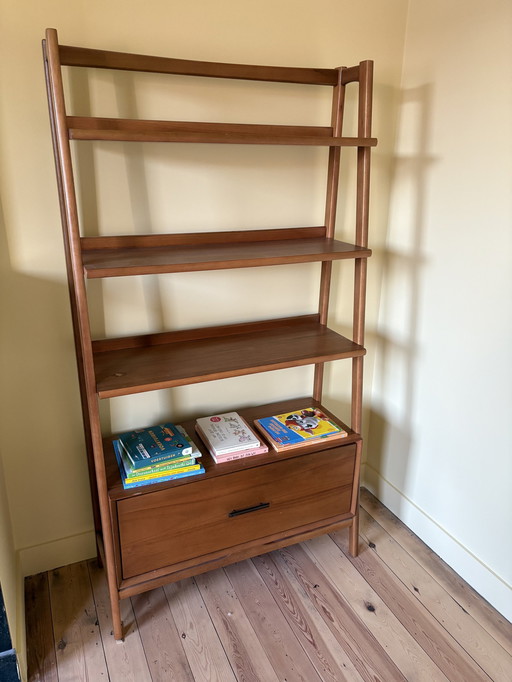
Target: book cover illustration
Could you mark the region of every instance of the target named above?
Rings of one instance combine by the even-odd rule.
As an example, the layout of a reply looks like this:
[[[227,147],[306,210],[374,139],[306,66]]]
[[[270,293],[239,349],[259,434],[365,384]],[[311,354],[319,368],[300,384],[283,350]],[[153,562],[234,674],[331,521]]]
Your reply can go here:
[[[277,444],[283,447],[306,443],[322,438],[347,436],[347,432],[324,414],[321,410],[315,407],[309,407],[290,413],[286,413],[256,420],[256,424],[260,426]]]
[[[156,483],[166,482],[190,476],[204,473],[205,469],[199,464],[194,465],[175,470],[164,475],[150,476],[152,475],[129,477],[127,474],[122,456],[123,451],[121,442],[118,440],[113,440],[113,447],[119,470],[123,487],[125,489]]]
[[[230,412],[197,419],[196,425],[198,432],[203,438],[211,449],[218,455],[234,452],[241,450],[259,447],[261,443],[259,439],[250,428],[243,418],[236,412]]]
[[[125,450],[121,442],[121,453],[127,478],[132,478],[137,476],[150,475],[154,476],[157,475],[161,476],[166,475],[177,469],[181,470],[185,467],[195,465],[197,458],[202,457],[202,453],[188,435],[185,429],[180,425],[176,425],[177,430],[182,434],[192,448],[192,454],[184,456],[180,455],[167,458],[162,461],[150,464],[147,466],[134,467]]]
[[[163,461],[173,456],[192,455],[193,448],[180,430],[173,423],[167,423],[144,429],[139,429],[122,434],[118,437],[129,457],[134,468],[145,467],[151,464]]]

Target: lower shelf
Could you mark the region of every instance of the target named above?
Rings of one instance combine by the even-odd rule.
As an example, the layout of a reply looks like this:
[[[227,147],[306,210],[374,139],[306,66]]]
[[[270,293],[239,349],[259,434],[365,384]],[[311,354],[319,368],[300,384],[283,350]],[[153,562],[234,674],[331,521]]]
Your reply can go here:
[[[117,584],[120,596],[129,596],[149,588],[221,566],[351,524],[357,512],[361,437],[350,431],[346,439],[320,442],[283,453],[274,452],[216,465],[193,432],[193,422],[185,422],[184,426],[203,450],[204,474],[175,481],[126,490],[122,488],[111,451],[106,447],[109,481],[110,514],[114,536]],[[250,422],[255,418],[319,403],[308,397],[239,411]]]
[[[241,409],[231,408],[242,415],[250,425],[257,419],[275,414],[296,411],[308,404],[320,407],[325,414],[343,426],[349,435],[342,440],[323,441],[286,452],[277,453],[270,448],[268,454],[255,456],[226,463],[216,464],[210,456],[202,441],[195,432],[195,420],[184,421],[182,424],[203,454],[202,461],[206,473],[200,475],[169,482],[134,488],[126,490],[122,486],[117,465],[112,446],[112,440],[115,436],[104,439],[103,443],[107,475],[107,484],[110,500],[119,500],[143,495],[159,490],[178,487],[200,480],[212,478],[241,470],[252,469],[263,465],[309,453],[316,452],[359,441],[361,437],[344,424],[333,414],[317,401],[309,396]]]

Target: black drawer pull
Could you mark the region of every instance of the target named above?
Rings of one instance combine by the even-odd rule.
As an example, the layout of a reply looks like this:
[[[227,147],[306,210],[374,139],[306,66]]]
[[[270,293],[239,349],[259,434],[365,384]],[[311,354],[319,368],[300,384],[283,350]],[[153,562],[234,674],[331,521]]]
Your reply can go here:
[[[229,517],[233,517],[252,512],[267,508],[271,505],[267,502],[262,502],[260,504],[242,509],[236,510],[231,511],[228,515]]]

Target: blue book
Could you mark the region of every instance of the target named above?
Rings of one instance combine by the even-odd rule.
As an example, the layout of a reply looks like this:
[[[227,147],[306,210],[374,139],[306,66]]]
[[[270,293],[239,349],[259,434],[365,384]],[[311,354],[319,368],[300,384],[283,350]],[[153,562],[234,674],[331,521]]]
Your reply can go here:
[[[178,473],[173,473],[158,477],[141,476],[141,480],[136,480],[130,479],[127,475],[122,456],[122,447],[119,440],[114,440],[113,445],[114,451],[119,469],[122,483],[124,489],[128,489],[145,485],[164,482],[199,474],[205,473],[205,468],[198,464],[189,467],[185,467],[189,470]]]
[[[193,445],[182,428],[181,432],[178,427],[171,423],[166,423],[144,429],[140,429],[124,433],[118,437],[132,464],[132,468],[147,467],[153,464],[164,461],[177,456],[192,455]]]

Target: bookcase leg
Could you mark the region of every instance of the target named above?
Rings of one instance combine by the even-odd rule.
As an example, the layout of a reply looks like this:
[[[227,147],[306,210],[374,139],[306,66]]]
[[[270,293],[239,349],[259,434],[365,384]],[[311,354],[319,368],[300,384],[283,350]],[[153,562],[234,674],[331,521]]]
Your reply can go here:
[[[113,633],[115,640],[120,641],[124,641],[123,633],[123,629],[120,610],[120,602],[116,595],[111,595],[112,625],[113,623]]]
[[[360,472],[362,453],[362,440],[358,440],[356,444],[356,456],[352,494],[352,500],[351,511],[353,514],[352,522],[349,528],[349,552],[355,558],[359,552],[359,524],[360,502]]]
[[[99,568],[101,569],[105,568],[104,546],[102,540],[101,536],[99,533],[96,535],[97,563]]]
[[[349,550],[350,554],[354,557],[358,556],[359,550],[359,508],[357,507],[356,513],[349,528]]]

